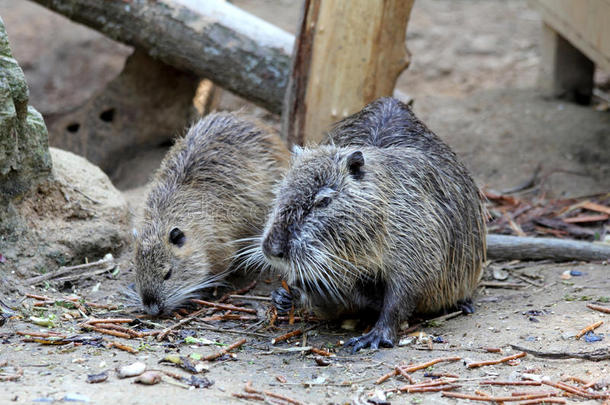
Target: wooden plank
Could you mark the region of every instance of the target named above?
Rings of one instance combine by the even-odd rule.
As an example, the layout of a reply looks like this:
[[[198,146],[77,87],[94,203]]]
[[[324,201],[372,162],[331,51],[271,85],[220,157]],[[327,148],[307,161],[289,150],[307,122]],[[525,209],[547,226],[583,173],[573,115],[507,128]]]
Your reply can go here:
[[[565,98],[585,105],[591,103],[594,82],[593,80],[595,65],[590,59],[551,27],[545,23],[542,28],[541,55],[539,79],[539,86],[551,96]]]
[[[610,0],[530,0],[531,5],[540,12],[543,21],[564,37],[590,59],[594,61],[597,66],[606,72],[610,72]]]
[[[414,0],[393,0],[381,1],[359,0],[346,1],[336,0],[305,0],[299,32],[295,47],[292,71],[285,100],[283,116],[283,133],[290,144],[317,143],[333,123],[359,110],[368,103],[381,96],[391,96],[397,77],[409,65],[409,55],[405,46],[406,28]]]

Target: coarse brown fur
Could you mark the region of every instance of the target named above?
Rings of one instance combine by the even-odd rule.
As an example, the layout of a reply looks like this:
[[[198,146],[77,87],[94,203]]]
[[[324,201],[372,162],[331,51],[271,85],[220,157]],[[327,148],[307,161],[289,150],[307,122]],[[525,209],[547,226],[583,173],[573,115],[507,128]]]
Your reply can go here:
[[[236,114],[216,113],[207,116],[192,126],[184,137],[177,140],[164,159],[152,183],[147,199],[143,217],[135,237],[136,290],[142,306],[150,314],[166,313],[182,305],[200,294],[203,289],[217,284],[235,267],[232,261],[247,239],[261,234],[273,197],[273,190],[288,165],[289,153],[280,137],[270,129],[262,127]]]
[[[323,146],[297,151],[281,186],[261,241],[261,256],[287,279],[292,291],[278,290],[273,299],[280,308],[292,297],[330,318],[347,312],[356,313],[372,310],[379,314],[376,325],[369,333],[350,341],[355,350],[365,347],[392,346],[400,324],[415,312],[435,312],[462,304],[471,310],[470,299],[480,279],[485,258],[485,231],[484,210],[479,190],[465,168],[450,149],[415,117],[407,106],[394,99],[384,98],[376,101],[336,125]]]

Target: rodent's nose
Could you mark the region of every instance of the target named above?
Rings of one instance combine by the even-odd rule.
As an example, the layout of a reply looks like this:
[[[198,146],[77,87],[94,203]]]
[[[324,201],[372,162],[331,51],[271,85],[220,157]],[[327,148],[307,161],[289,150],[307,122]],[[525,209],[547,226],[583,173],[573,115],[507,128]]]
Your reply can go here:
[[[161,315],[164,309],[162,303],[157,299],[155,295],[148,291],[144,291],[141,295],[142,299],[143,308],[146,313],[153,316],[157,316]]]
[[[147,314],[153,316],[160,316],[163,311],[163,310],[161,306],[155,303],[155,304],[144,305],[144,309]]]
[[[265,256],[272,258],[282,259],[285,257],[286,253],[285,245],[279,241],[269,236],[262,242],[262,249]]]

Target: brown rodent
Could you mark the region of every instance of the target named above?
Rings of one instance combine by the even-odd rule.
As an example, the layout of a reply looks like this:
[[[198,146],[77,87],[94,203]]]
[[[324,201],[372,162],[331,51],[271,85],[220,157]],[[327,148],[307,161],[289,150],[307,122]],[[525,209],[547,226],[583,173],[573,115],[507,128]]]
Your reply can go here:
[[[135,288],[141,305],[148,314],[157,315],[170,312],[201,294],[203,289],[216,285],[235,267],[232,261],[240,249],[247,245],[247,239],[260,235],[273,199],[273,190],[288,165],[289,153],[280,137],[268,128],[263,128],[238,115],[227,113],[216,113],[207,116],[192,126],[184,137],[177,140],[164,159],[153,181],[147,198],[142,220],[135,234],[135,263],[136,279]]]
[[[288,281],[290,293],[282,288],[273,293],[273,300],[279,309],[289,308],[293,299],[312,309],[322,316],[333,317],[348,313],[374,312],[379,316],[371,332],[347,342],[356,351],[364,347],[393,346],[400,324],[415,312],[431,313],[457,306],[472,313],[472,295],[480,279],[485,258],[485,232],[484,209],[478,187],[450,148],[417,119],[407,106],[394,99],[382,98],[368,105],[361,111],[338,123],[329,135],[325,145],[296,151],[292,164],[281,185],[261,240],[261,251],[266,261]]]

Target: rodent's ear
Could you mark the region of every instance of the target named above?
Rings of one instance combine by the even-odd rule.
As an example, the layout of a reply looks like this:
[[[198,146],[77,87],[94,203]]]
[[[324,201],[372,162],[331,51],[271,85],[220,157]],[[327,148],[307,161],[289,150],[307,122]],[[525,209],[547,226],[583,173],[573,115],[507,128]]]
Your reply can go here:
[[[361,151],[355,151],[348,156],[346,160],[346,164],[349,171],[352,176],[357,179],[361,179],[363,177],[364,173],[362,169],[364,165],[365,161],[364,162],[364,157]]]

